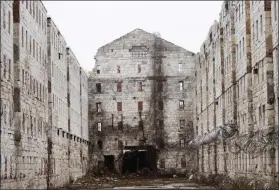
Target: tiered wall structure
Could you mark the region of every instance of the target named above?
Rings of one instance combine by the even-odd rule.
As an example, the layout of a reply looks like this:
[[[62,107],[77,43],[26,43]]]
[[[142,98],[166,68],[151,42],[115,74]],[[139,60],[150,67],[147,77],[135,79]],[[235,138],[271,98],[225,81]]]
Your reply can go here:
[[[265,1],[225,1],[222,6],[219,23],[215,21],[209,32],[207,39],[201,47],[201,52],[197,54],[196,77],[196,95],[195,129],[196,139],[201,138],[202,140],[195,144],[199,149],[199,154],[198,159],[200,171],[206,174],[228,174],[229,176],[244,175],[250,177],[255,176],[272,178],[276,177],[278,151],[276,141],[278,138],[274,132],[278,127],[278,56],[278,21],[277,2]],[[238,130],[232,130],[231,134],[227,136],[220,133],[216,137],[213,135],[215,127],[224,127],[229,124],[233,126]],[[271,137],[269,140],[267,136]]]
[[[70,63],[68,61],[74,54],[68,55],[67,44],[51,18],[46,18],[47,11],[41,1],[15,1],[1,1],[1,125],[1,188],[7,189],[14,188],[44,188],[59,187],[85,174],[87,170],[88,132],[87,93],[87,76],[80,66],[76,65],[74,78],[69,72]],[[76,124],[71,123],[69,111],[74,105]],[[75,91],[69,90],[68,85],[71,81],[75,81]]]

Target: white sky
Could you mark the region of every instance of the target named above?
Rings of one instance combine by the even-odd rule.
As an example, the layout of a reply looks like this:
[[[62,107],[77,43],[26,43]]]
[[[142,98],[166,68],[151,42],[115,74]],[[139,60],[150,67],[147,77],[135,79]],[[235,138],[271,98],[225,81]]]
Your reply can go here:
[[[135,29],[140,28],[148,32],[159,32],[161,37],[194,53],[198,52],[202,43],[206,38],[209,29],[215,20],[219,21],[219,14],[221,10],[222,1],[132,1],[115,1],[113,2],[107,1],[44,1],[43,2],[48,12],[64,37],[68,45],[73,51],[82,67],[87,71],[91,71],[95,63],[94,58],[98,48]]]

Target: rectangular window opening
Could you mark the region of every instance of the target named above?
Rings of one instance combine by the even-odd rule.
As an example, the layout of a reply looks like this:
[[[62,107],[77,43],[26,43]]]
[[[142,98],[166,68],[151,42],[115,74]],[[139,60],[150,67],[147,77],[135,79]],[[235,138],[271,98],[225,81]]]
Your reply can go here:
[[[99,122],[97,124],[97,129],[100,133],[102,130],[102,124],[103,123]]]
[[[180,127],[181,129],[185,128],[185,120],[180,120]]]
[[[96,86],[97,93],[101,93],[101,83],[97,83]]]
[[[119,82],[117,84],[117,92],[122,92],[122,84],[123,83]]]
[[[141,65],[139,63],[138,68],[138,73],[141,73]]]
[[[99,102],[100,103],[96,103],[97,111],[99,114],[101,111],[101,103]]]
[[[179,63],[179,72],[182,72],[182,63]]]
[[[143,111],[143,102],[141,101],[139,102],[138,103],[138,111],[141,112]]]
[[[122,102],[117,102],[117,111],[122,111]]]
[[[179,109],[184,109],[184,100],[179,100]]]
[[[138,91],[142,91],[142,82],[139,82],[139,87]]]
[[[184,89],[184,82],[183,81],[179,81],[179,85],[180,91],[183,91]]]
[[[185,139],[180,139],[180,147],[183,148],[185,147]]]

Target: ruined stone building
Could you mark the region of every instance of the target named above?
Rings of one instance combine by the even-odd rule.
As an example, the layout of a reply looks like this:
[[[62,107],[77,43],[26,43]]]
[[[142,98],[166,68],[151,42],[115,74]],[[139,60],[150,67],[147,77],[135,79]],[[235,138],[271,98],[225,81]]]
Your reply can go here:
[[[52,19],[47,18],[47,11],[41,1],[19,1],[1,1],[1,188],[41,188],[61,186],[73,179],[86,174],[88,138],[87,121],[87,76],[74,57],[73,52],[69,53],[66,43]],[[70,120],[74,114],[76,124]],[[75,71],[71,72],[73,64]],[[74,88],[71,86],[74,80]]]
[[[167,170],[174,169],[177,171],[184,171],[195,166],[193,160],[195,154],[187,149],[187,145],[193,132],[192,127],[193,109],[192,104],[194,88],[193,84],[195,67],[195,54],[171,43],[153,34],[151,34],[140,29],[135,29],[129,33],[99,48],[95,57],[96,63],[89,81],[89,135],[94,144],[92,148],[89,152],[91,163],[96,167],[104,166],[108,169],[115,169],[123,173],[140,171],[144,168],[151,170],[158,168],[162,170]]]
[[[1,137],[1,188],[43,188],[60,187],[86,174],[87,170],[115,170],[121,173],[155,171],[177,173],[193,172],[197,170],[204,174],[226,174],[232,177],[240,175],[253,178],[264,177],[271,179],[278,177],[278,141],[279,101],[278,82],[279,78],[278,53],[278,1],[225,1],[222,6],[219,21],[215,21],[209,30],[205,40],[201,45],[200,52],[195,54],[161,38],[158,34],[151,34],[138,28],[99,48],[95,58],[95,66],[89,76],[81,67],[79,62],[52,19],[47,17],[47,11],[41,1],[15,1],[1,1],[1,65],[0,69],[1,87],[0,91]]]
[[[213,26],[210,29],[206,41],[202,44],[201,49],[197,56],[196,73],[196,94],[194,116],[194,124],[196,137],[190,144],[199,149],[198,159],[199,171],[209,174],[227,174],[231,176],[241,175],[251,177],[276,177],[278,174],[278,151],[276,130],[278,131],[278,63],[278,2],[272,1],[224,1],[221,11],[219,22],[215,21]]]

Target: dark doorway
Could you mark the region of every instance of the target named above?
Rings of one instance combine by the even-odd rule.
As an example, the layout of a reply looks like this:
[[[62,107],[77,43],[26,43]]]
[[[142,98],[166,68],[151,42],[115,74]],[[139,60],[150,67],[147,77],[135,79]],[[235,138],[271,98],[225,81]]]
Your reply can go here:
[[[134,173],[143,172],[141,171],[145,168],[147,168],[151,171],[155,171],[157,168],[156,159],[157,155],[156,150],[152,148],[141,147],[137,146],[139,147],[129,147],[130,150],[124,153],[123,159],[122,172],[123,174],[130,173]]]
[[[114,171],[115,167],[114,166],[114,155],[105,155],[104,158],[104,166],[110,171]]]

